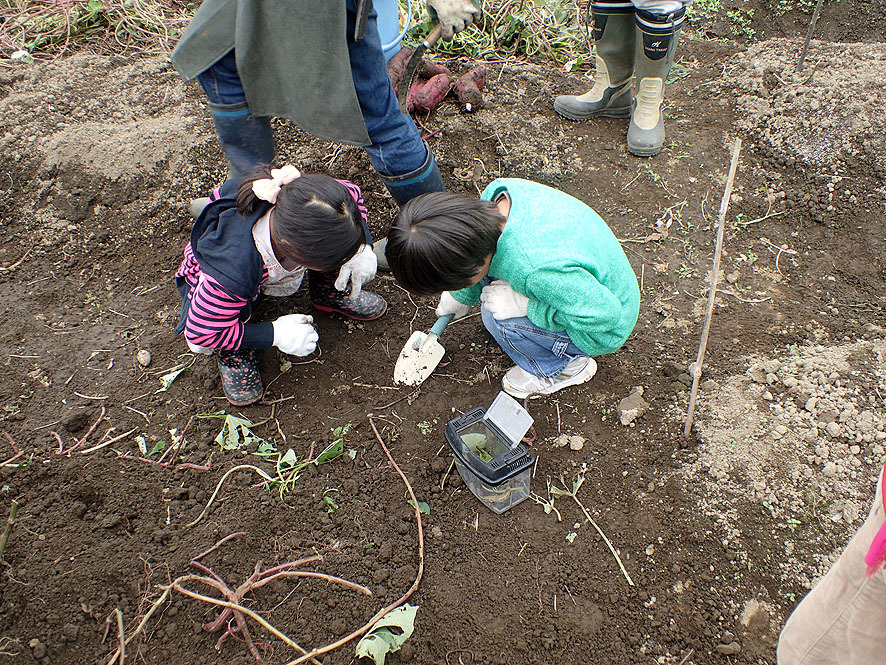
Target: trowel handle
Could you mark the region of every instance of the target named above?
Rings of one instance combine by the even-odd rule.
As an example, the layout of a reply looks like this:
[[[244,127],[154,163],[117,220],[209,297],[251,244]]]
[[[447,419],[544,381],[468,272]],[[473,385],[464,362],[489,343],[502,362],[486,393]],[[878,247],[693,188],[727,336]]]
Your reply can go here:
[[[438,338],[440,337],[445,329],[455,316],[451,313],[439,317],[429,332],[430,335],[434,335]]]

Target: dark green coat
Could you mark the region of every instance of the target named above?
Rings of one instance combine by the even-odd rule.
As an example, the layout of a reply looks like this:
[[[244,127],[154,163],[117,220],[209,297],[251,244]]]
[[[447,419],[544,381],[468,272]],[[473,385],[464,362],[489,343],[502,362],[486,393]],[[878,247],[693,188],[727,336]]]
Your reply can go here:
[[[346,12],[344,0],[204,0],[172,54],[172,63],[186,80],[192,80],[235,47],[237,66],[251,111],[256,116],[281,116],[291,120],[307,132],[324,139],[361,146],[370,144],[352,78],[346,33]]]

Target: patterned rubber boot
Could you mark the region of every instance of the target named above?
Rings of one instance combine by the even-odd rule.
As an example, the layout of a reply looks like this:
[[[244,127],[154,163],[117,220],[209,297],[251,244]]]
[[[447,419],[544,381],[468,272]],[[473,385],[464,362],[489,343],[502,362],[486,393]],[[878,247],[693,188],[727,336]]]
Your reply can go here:
[[[591,90],[581,95],[562,95],[555,98],[554,109],[560,115],[571,120],[584,120],[599,117],[628,118],[631,114],[632,104],[632,79],[634,70],[635,30],[634,7],[629,3],[602,0],[591,3],[590,8],[593,16],[596,70],[594,83]]]
[[[387,308],[387,302],[379,295],[363,290],[354,298],[350,297],[350,291],[339,291],[335,288],[334,283],[338,272],[320,272],[308,270],[308,280],[309,294],[313,307],[321,311],[337,313],[349,318],[362,321],[370,321],[380,318],[385,312]]]
[[[244,406],[252,404],[260,400],[263,394],[263,385],[254,349],[244,351],[220,351],[217,355],[217,361],[224,393],[228,401],[235,406]]]

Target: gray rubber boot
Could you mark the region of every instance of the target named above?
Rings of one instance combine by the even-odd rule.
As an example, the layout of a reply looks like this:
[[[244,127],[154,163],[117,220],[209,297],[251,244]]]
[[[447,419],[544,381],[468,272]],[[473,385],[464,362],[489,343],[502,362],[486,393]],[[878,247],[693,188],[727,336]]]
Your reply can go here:
[[[632,90],[635,50],[635,27],[634,10],[601,3],[593,3],[591,7],[594,23],[596,73],[593,88],[582,95],[562,95],[555,98],[554,109],[562,116],[571,120],[582,120],[600,117],[627,118],[631,113]]]
[[[627,135],[628,152],[637,156],[653,156],[661,150],[665,136],[661,110],[667,77],[673,62],[679,33],[685,17],[685,8],[668,16],[645,11],[636,11],[636,42],[635,71],[637,79],[637,91]]]

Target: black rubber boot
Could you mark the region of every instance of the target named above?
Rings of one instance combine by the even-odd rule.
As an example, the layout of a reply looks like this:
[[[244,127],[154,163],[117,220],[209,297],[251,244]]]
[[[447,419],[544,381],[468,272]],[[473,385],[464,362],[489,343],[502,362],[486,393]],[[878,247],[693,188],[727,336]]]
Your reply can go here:
[[[397,176],[384,176],[380,174],[382,181],[395,201],[401,207],[414,197],[424,193],[445,191],[442,177],[431,149],[425,141],[427,152],[426,160],[420,168],[408,173]],[[386,237],[374,242],[373,250],[377,257],[379,270],[388,271],[389,267],[384,252],[386,244]]]
[[[222,104],[208,103],[209,108],[221,146],[228,160],[228,177],[239,178],[251,173],[259,164],[270,164],[274,159],[275,151],[270,118],[262,116],[253,116],[245,102],[234,104]]]
[[[219,351],[217,355],[217,361],[224,393],[229,402],[235,406],[244,406],[252,404],[260,400],[263,394],[263,388],[262,381],[254,350],[246,350],[242,351]]]
[[[320,272],[308,270],[308,280],[309,294],[313,307],[321,311],[337,313],[355,320],[368,321],[380,318],[385,312],[387,308],[386,301],[379,295],[363,290],[354,298],[350,298],[350,291],[339,291],[335,288],[334,283],[337,277],[337,272]]]
[[[627,145],[629,152],[637,156],[653,156],[661,150],[665,136],[661,111],[667,77],[673,62],[679,32],[685,19],[685,8],[671,14],[665,15],[644,11],[636,11],[636,44],[635,69],[637,80],[637,91],[627,135]]]
[[[594,84],[591,90],[581,95],[561,95],[554,100],[554,109],[563,117],[573,120],[582,120],[600,117],[628,118],[631,114],[632,92],[632,78],[634,70],[635,32],[634,7],[625,3],[593,2],[590,7],[593,15],[596,70]]]

